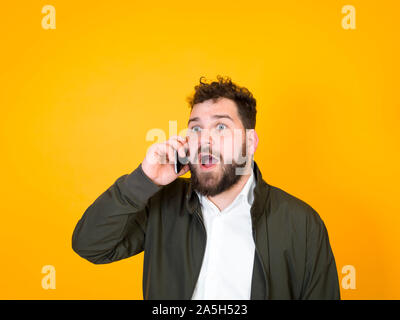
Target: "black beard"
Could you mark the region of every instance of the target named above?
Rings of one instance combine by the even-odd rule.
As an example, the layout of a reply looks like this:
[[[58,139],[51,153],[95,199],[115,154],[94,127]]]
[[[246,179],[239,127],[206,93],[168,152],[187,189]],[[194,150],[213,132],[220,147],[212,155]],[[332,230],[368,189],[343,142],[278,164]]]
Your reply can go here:
[[[202,176],[203,178],[200,180],[196,170],[190,162],[189,167],[191,171],[191,183],[192,189],[197,191],[204,196],[214,196],[223,192],[231,188],[235,184],[239,181],[242,175],[236,173],[236,168],[242,168],[246,166],[246,161],[242,164],[238,164],[234,161],[231,161],[234,163],[222,165],[222,176],[219,181],[213,184],[208,182],[215,180],[214,175],[216,173],[203,173]]]

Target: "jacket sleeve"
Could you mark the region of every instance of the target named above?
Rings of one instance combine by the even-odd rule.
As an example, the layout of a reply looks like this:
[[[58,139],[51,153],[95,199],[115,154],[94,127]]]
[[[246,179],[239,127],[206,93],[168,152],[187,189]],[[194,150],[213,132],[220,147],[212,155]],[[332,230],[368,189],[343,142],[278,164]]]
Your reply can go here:
[[[340,300],[340,291],[338,277],[335,260],[330,244],[327,230],[322,220],[316,212],[314,211],[307,224],[307,249],[306,268],[302,294],[302,299],[319,300]]]
[[[119,178],[87,208],[82,217],[78,222],[73,232],[72,239],[72,249],[80,256],[95,264],[104,264],[123,259],[139,253],[144,250],[144,240],[150,204],[150,198],[163,187],[154,183],[145,175],[140,164],[134,171]]]

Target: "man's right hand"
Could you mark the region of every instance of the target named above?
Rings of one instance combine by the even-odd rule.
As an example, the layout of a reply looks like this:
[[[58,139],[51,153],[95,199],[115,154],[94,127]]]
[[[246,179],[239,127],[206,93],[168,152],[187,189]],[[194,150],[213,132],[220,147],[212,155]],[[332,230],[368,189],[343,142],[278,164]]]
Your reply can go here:
[[[149,147],[145,158],[142,163],[142,170],[154,183],[160,186],[169,184],[170,183],[180,176],[186,173],[189,169],[189,164],[185,165],[177,175],[175,171],[174,165],[175,161],[175,150],[177,150],[180,157],[186,157],[185,149],[189,149],[185,138],[178,136],[172,136],[170,139],[164,142],[154,144]]]

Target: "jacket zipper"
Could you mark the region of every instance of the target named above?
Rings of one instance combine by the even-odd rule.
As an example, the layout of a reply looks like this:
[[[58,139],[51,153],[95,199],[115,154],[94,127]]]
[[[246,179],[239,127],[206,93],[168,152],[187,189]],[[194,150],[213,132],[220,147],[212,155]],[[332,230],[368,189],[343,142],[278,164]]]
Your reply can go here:
[[[266,288],[265,298],[267,298],[268,286],[267,282],[267,278],[265,270],[263,261],[259,252],[257,248],[256,241],[256,230],[253,226],[253,237],[255,244],[255,250],[261,264],[262,269],[264,278],[264,282],[266,286],[265,290]]]

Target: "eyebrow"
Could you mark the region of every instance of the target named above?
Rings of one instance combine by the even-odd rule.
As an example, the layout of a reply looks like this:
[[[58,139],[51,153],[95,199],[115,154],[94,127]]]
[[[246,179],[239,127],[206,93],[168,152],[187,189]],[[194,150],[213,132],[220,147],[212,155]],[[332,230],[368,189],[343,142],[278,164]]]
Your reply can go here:
[[[225,114],[222,114],[218,115],[213,115],[212,118],[214,119],[218,119],[225,118],[231,120],[233,122],[234,122],[232,118],[229,115]],[[194,117],[189,119],[188,124],[188,126],[190,122],[196,121],[200,121],[200,118],[198,117]]]

